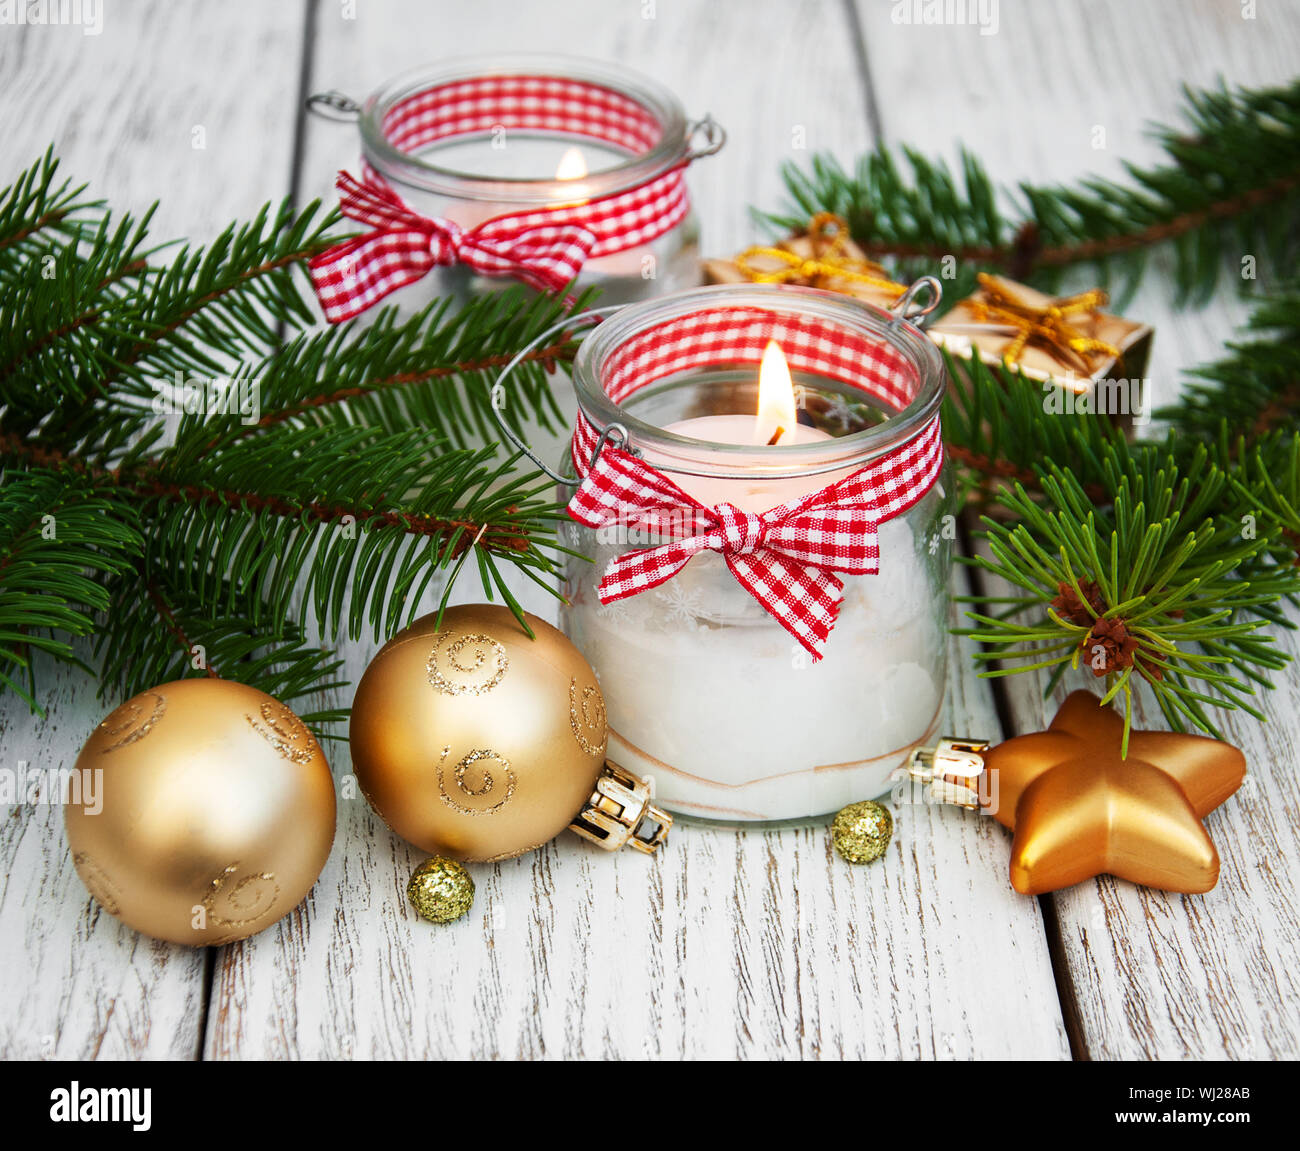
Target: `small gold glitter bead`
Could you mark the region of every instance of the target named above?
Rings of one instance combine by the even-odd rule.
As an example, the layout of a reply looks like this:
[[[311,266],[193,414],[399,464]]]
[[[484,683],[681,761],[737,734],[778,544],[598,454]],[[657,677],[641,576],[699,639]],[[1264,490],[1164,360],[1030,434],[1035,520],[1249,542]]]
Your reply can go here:
[[[474,896],[474,882],[464,867],[456,861],[435,856],[422,863],[413,873],[407,887],[408,898],[419,915],[432,923],[445,924],[458,919],[471,908]]]
[[[889,811],[879,803],[872,801],[863,801],[846,806],[838,812],[832,824],[832,839],[835,849],[849,863],[868,863],[882,857],[889,843],[893,828],[893,820]]]

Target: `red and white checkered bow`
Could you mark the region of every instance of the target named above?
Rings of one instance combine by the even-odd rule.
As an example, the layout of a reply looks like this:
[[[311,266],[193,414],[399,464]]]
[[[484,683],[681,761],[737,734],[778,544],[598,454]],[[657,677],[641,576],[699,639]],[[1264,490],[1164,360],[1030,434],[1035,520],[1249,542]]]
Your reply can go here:
[[[329,249],[309,261],[310,275],[328,321],[340,322],[353,318],[393,291],[425,276],[434,266],[463,263],[488,276],[514,276],[544,291],[557,291],[573,280],[599,239],[593,230],[574,222],[528,224],[519,216],[500,216],[466,232],[451,220],[424,217],[411,210],[391,188],[377,179],[364,183],[341,171],[336,182],[342,214],[374,229]]]
[[[944,462],[938,415],[906,441],[835,484],[755,516],[726,503],[707,509],[646,461],[608,445],[597,454],[601,434],[580,409],[570,452],[581,483],[568,507],[570,517],[594,529],[616,525],[647,530],[672,542],[622,555],[610,563],[597,590],[602,603],[624,598],[666,582],[701,550],[720,552],[738,581],[817,660],[833,626],[842,596],[842,583],[834,573],[871,575],[879,569],[878,526],[915,505],[935,483]],[[715,365],[758,364],[769,340],[778,340],[792,368],[838,380],[870,398],[881,410],[901,412],[916,398],[921,383],[914,367],[889,343],[816,316],[767,307],[728,305],[702,308],[636,333],[610,352],[599,368],[601,388],[614,404],[625,404],[644,388]]]
[[[944,462],[938,416],[902,448],[828,487],[760,514],[745,513],[728,502],[706,509],[654,467],[620,449],[605,447],[567,507],[571,517],[592,528],[620,525],[681,537],[656,547],[626,553],[610,562],[597,589],[604,604],[654,588],[676,575],[692,557],[705,549],[721,553],[740,584],[817,660],[835,622],[844,587],[835,573],[867,575],[879,570],[878,526],[914,505],[931,488]]]
[[[343,214],[374,229],[326,251],[311,261],[311,275],[327,317],[336,322],[354,317],[391,292],[422,277],[435,266],[462,262],[489,276],[513,276],[543,290],[556,291],[574,279],[588,258],[597,259],[648,244],[681,223],[690,207],[683,170],[693,157],[685,153],[680,161],[633,186],[577,202],[526,209],[498,216],[466,231],[450,220],[425,218],[408,207],[378,173],[366,166],[364,183],[341,172],[338,181]],[[633,158],[648,155],[660,144],[664,129],[655,113],[632,98],[596,82],[546,75],[486,74],[441,83],[406,95],[384,114],[381,126],[386,142],[399,152],[413,157],[447,141],[500,133],[544,133],[592,140]]]

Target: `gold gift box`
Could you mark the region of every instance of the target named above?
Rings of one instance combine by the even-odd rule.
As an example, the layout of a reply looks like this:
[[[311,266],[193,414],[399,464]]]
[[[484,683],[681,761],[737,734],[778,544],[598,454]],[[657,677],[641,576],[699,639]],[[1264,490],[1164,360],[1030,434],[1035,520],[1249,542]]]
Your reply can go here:
[[[887,311],[907,290],[906,285],[898,284],[853,241],[843,220],[829,213],[822,213],[812,219],[807,232],[787,238],[774,246],[749,248],[731,260],[709,259],[703,261],[704,280],[710,284],[761,283],[780,283],[819,288],[856,298]]]
[[[977,354],[984,363],[999,368],[1008,360],[1023,376],[1045,383],[1051,379],[1063,392],[1057,400],[1064,411],[1104,412],[1115,424],[1126,429],[1147,417],[1149,397],[1145,394],[1144,379],[1154,332],[1153,327],[1104,312],[1105,294],[1097,291],[1070,297],[1053,297],[999,276],[980,276],[981,288],[927,329],[932,339],[959,360]]]

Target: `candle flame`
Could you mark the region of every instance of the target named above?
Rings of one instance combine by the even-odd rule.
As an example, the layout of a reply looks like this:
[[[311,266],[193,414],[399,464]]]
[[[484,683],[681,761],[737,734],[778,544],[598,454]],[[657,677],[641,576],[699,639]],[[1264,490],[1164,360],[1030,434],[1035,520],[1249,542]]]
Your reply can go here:
[[[775,340],[769,340],[762,358],[759,377],[759,395],[756,422],[757,441],[761,443],[776,443],[792,433],[797,421],[794,388],[788,365],[781,348]]]
[[[555,175],[555,180],[575,180],[585,178],[588,174],[588,168],[584,156],[580,149],[575,146],[567,149],[560,159]]]

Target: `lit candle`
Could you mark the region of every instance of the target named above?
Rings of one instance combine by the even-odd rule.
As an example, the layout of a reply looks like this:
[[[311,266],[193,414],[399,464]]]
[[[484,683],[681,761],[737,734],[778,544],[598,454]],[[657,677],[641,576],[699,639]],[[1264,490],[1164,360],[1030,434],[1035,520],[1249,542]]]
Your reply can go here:
[[[641,278],[649,248],[639,247],[589,261],[586,267],[587,280],[597,283],[611,279],[637,280]],[[587,179],[589,168],[584,152],[576,146],[570,146],[561,156],[555,172],[555,181],[577,181]],[[589,202],[587,198],[553,204],[552,207],[577,207]]]
[[[589,259],[583,269],[583,283],[601,287],[603,303],[619,303],[643,294],[658,275],[652,246],[638,246],[624,251]],[[487,149],[486,156],[494,162],[490,164],[484,159],[484,150],[471,144],[464,145],[465,159],[443,159],[444,163],[468,165],[472,162],[494,174],[498,165],[501,175],[534,175],[537,166],[550,164],[554,146],[543,152],[548,142],[524,140],[496,152]],[[579,184],[588,180],[593,169],[588,155],[594,156],[597,175],[602,169],[602,161],[610,165],[622,157],[614,149],[592,146],[586,149],[570,145],[561,153],[554,169],[554,181]],[[517,205],[501,202],[467,200],[448,202],[439,210],[465,230],[470,230],[502,215],[519,210]],[[584,185],[572,199],[558,199],[542,206],[551,209],[574,208],[589,203],[588,186]],[[472,291],[491,290],[502,287],[504,282],[479,278]],[[692,271],[692,280],[699,277]]]
[[[495,229],[493,239],[505,241],[508,256],[534,258],[547,210],[569,208],[567,223],[590,224],[599,250],[577,270],[581,288],[600,287],[604,305],[642,300],[700,281],[698,231],[684,186],[685,169],[695,160],[719,150],[725,134],[712,119],[690,120],[676,97],[652,79],[581,60],[555,57],[530,61],[504,56],[471,63],[455,59],[389,80],[361,103],[358,119],[365,167],[391,187],[415,215],[450,222],[467,233],[502,217],[524,217],[530,236],[526,244],[510,223]],[[434,267],[426,277],[405,286],[394,302],[407,313],[440,296],[472,297],[501,290],[517,279],[532,283],[533,276],[488,275],[501,269],[493,261],[472,258],[458,264]],[[342,107],[336,98],[311,99],[314,108]]]
[[[582,152],[579,148],[570,146],[563,154],[557,166],[555,174],[556,180],[565,181],[585,178],[588,173],[588,166]]]
[[[797,499],[848,475],[847,471],[824,476],[764,477],[755,465],[762,465],[762,448],[819,442],[834,438],[825,431],[799,423],[793,383],[786,359],[777,341],[768,342],[760,365],[757,415],[732,414],[695,417],[668,424],[664,430],[683,436],[718,444],[753,445],[756,449],[755,456],[737,461],[738,467],[755,466],[754,479],[742,481],[676,474],[671,477],[681,488],[707,507],[726,501],[747,512],[761,512]],[[652,451],[646,455],[649,462],[658,462]]]

